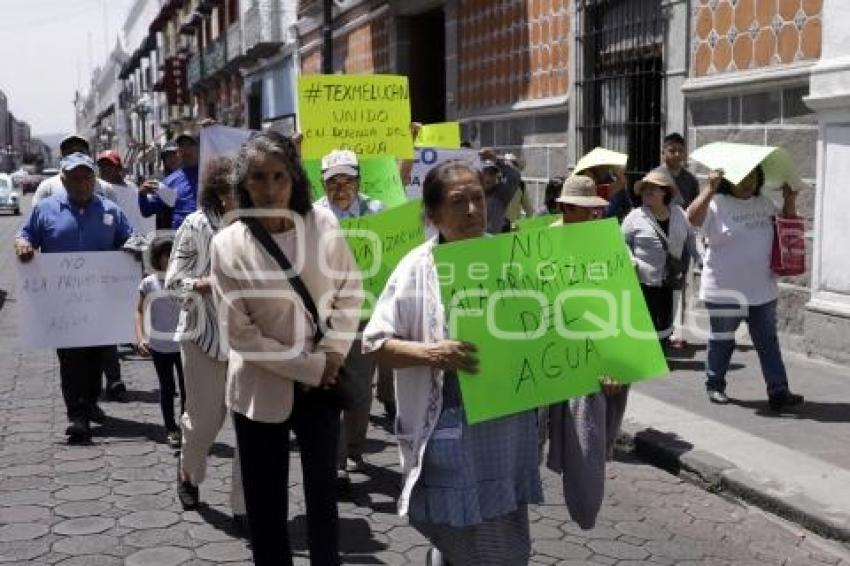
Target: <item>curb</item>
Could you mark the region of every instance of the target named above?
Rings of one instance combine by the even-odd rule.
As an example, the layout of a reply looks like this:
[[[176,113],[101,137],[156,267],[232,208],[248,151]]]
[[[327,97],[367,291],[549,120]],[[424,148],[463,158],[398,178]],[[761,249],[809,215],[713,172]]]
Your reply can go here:
[[[843,542],[850,542],[850,515],[831,513],[820,503],[800,494],[781,493],[781,487],[776,482],[757,478],[724,459],[713,454],[698,449],[673,433],[645,427],[635,423],[624,423],[617,443],[647,462],[713,492],[727,492],[766,511],[798,524],[822,536]]]

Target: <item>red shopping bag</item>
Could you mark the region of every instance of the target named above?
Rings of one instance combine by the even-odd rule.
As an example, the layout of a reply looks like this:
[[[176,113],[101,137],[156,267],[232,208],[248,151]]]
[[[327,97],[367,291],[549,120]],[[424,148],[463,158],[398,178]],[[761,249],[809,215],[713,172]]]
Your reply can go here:
[[[798,216],[789,216],[785,217],[777,216],[774,220],[774,237],[771,261],[771,268],[774,273],[781,276],[789,276],[800,275],[805,272],[805,228],[803,219]]]

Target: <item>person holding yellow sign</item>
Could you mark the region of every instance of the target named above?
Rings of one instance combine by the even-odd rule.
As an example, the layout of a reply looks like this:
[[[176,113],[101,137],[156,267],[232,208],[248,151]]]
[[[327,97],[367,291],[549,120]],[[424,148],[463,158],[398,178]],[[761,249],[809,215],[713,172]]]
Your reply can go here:
[[[468,424],[461,399],[458,371],[476,373],[478,365],[475,345],[449,339],[433,251],[437,244],[483,237],[487,221],[487,203],[481,174],[466,162],[448,161],[432,169],[425,178],[423,189],[423,208],[439,234],[412,251],[402,260],[387,283],[363,336],[364,352],[375,353],[379,363],[396,369],[397,420],[396,425],[404,482],[398,505],[400,515],[409,515],[412,525],[432,542],[431,564],[449,563],[460,565],[502,565],[527,564],[530,554],[528,505],[543,501],[537,454],[537,421],[534,409],[472,425]]]

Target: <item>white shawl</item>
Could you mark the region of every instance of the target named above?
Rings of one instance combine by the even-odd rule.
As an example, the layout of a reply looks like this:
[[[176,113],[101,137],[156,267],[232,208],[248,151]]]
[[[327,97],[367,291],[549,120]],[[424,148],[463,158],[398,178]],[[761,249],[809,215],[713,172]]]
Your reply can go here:
[[[370,353],[379,350],[387,340],[392,338],[423,343],[433,343],[445,339],[445,319],[437,274],[432,251],[438,240],[434,237],[407,254],[397,266],[379,298],[373,314],[363,333],[363,353]],[[404,482],[398,505],[399,515],[406,515],[412,490],[420,474],[424,452],[442,410],[443,370],[422,366],[394,370],[397,406],[396,433],[400,451],[401,465]]]

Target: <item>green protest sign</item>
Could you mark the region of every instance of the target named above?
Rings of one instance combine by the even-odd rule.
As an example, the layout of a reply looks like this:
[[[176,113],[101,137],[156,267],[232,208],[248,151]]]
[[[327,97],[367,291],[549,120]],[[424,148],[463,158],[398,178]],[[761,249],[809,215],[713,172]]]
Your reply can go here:
[[[362,310],[362,319],[369,319],[376,300],[399,261],[410,251],[425,241],[420,200],[413,200],[395,208],[371,215],[342,220],[341,225],[350,248],[363,276],[363,286],[366,296]]]
[[[622,384],[659,376],[669,372],[616,219],[518,232],[438,246],[434,251],[451,338],[476,344],[480,362],[478,375],[461,374],[461,387],[468,423],[480,422],[599,391],[599,375],[609,375]]]
[[[557,220],[561,218],[561,214],[548,214],[545,215],[522,218],[516,221],[518,231],[523,231],[548,227]]]
[[[392,156],[402,159],[413,159],[412,135],[410,131],[410,95],[407,77],[391,75],[303,75],[298,78],[298,113],[303,140],[301,144],[302,157],[306,159],[319,159],[334,149],[350,149],[360,156]]]
[[[397,163],[393,157],[378,157],[360,160],[360,190],[371,198],[381,201],[387,209],[407,202],[407,197],[401,179]],[[303,164],[310,183],[314,202],[324,196],[321,173],[321,160],[304,160]]]
[[[460,149],[460,126],[458,122],[446,122],[423,125],[418,133],[415,146],[421,147],[456,149]]]

